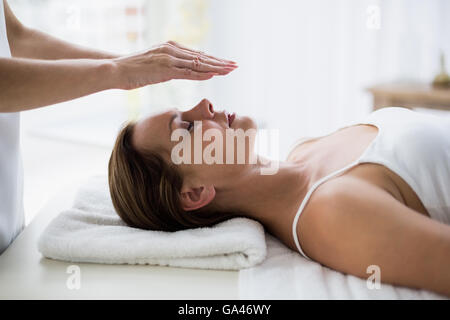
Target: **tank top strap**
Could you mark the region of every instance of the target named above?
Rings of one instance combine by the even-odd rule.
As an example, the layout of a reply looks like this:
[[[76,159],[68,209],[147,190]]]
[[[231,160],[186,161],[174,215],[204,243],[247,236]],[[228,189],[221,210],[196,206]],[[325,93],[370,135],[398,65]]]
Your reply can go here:
[[[301,247],[298,239],[297,232],[297,227],[298,221],[303,210],[312,194],[318,186],[330,179],[338,175],[355,166],[360,162],[357,160],[348,165],[331,173],[315,182],[311,188],[309,189],[300,206],[294,218],[292,226],[292,234],[297,248],[300,253],[307,259],[311,260],[304,252]]]
[[[6,25],[5,12],[4,8],[3,1],[0,1],[0,57],[11,57],[11,53],[8,41],[7,34]]]
[[[352,162],[346,166],[331,173],[315,182],[307,193],[302,202],[294,218],[292,226],[292,234],[298,251],[305,257],[310,260],[311,260],[303,251],[300,245],[296,231],[299,218],[312,194],[318,186],[330,179],[352,168],[362,162],[364,162],[364,160],[375,144],[381,137],[385,120],[386,117],[391,115],[386,114],[386,110],[379,109],[359,119],[352,121],[345,126],[339,128],[338,130],[361,124],[372,125],[378,128],[378,133],[358,159]],[[302,141],[297,142],[296,146],[302,143],[316,138],[307,138]]]

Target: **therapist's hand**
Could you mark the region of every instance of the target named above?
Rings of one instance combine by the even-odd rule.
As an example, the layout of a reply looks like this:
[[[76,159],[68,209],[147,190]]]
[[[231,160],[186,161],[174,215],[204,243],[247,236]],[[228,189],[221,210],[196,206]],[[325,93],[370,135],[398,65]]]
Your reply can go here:
[[[185,47],[173,41],[170,41],[144,52],[127,56],[112,59],[115,71],[115,75],[112,80],[116,83],[113,86],[120,89],[133,89],[174,79],[207,80],[216,75],[226,75],[237,68],[236,62],[217,58],[207,55],[202,52],[193,50]]]

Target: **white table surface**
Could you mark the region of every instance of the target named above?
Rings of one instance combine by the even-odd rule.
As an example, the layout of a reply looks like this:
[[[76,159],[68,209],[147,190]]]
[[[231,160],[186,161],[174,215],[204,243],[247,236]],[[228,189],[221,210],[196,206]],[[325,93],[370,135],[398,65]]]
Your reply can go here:
[[[67,268],[75,263],[68,263],[44,258],[37,249],[37,241],[41,233],[53,217],[57,215],[61,210],[70,206],[73,200],[74,190],[67,190],[49,202],[0,257],[0,299],[238,299],[238,271],[223,271],[192,269],[143,265],[110,265],[77,263],[80,269],[80,289],[68,289],[67,282],[71,274],[67,273]]]

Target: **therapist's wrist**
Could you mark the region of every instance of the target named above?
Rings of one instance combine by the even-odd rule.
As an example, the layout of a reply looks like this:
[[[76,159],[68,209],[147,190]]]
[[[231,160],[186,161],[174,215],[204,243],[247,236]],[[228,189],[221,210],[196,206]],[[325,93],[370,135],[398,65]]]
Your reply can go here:
[[[131,86],[130,87],[130,83],[136,76],[137,70],[136,72],[134,66],[129,64],[125,61],[126,57],[119,56],[108,60],[105,66],[105,68],[109,74],[109,79],[108,83],[111,89],[115,89],[128,90],[136,88]]]
[[[114,62],[114,58],[110,59],[96,59],[95,61],[97,65],[95,69],[95,73],[97,74],[99,83],[101,83],[101,87],[100,90],[119,89],[119,72],[117,64]]]

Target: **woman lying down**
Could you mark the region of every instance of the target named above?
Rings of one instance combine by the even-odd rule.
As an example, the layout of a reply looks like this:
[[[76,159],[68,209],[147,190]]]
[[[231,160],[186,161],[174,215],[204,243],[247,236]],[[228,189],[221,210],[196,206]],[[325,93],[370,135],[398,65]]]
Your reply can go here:
[[[172,110],[127,124],[119,134],[109,162],[109,183],[112,200],[117,213],[130,226],[145,229],[171,231],[212,225],[232,217],[243,216],[261,222],[268,231],[293,250],[332,269],[367,279],[367,267],[374,265],[379,267],[382,282],[398,285],[426,289],[450,296],[450,120],[398,107],[384,108],[371,113],[364,122],[344,127],[328,135],[302,141],[293,148],[286,160],[274,165],[255,153],[253,139],[247,139],[244,163],[225,161],[226,155],[231,153],[236,161],[236,146],[229,146],[223,140],[223,161],[212,164],[194,159],[196,152],[202,154],[211,142],[195,141],[195,130],[212,131],[226,137],[230,129],[256,130],[255,122],[249,118],[214,110],[213,105],[206,99],[187,112]],[[179,147],[181,138],[172,139],[177,129],[189,133],[181,137],[192,150],[172,151]],[[263,168],[278,167],[276,174],[261,174]],[[179,157],[191,160],[180,163]]]

